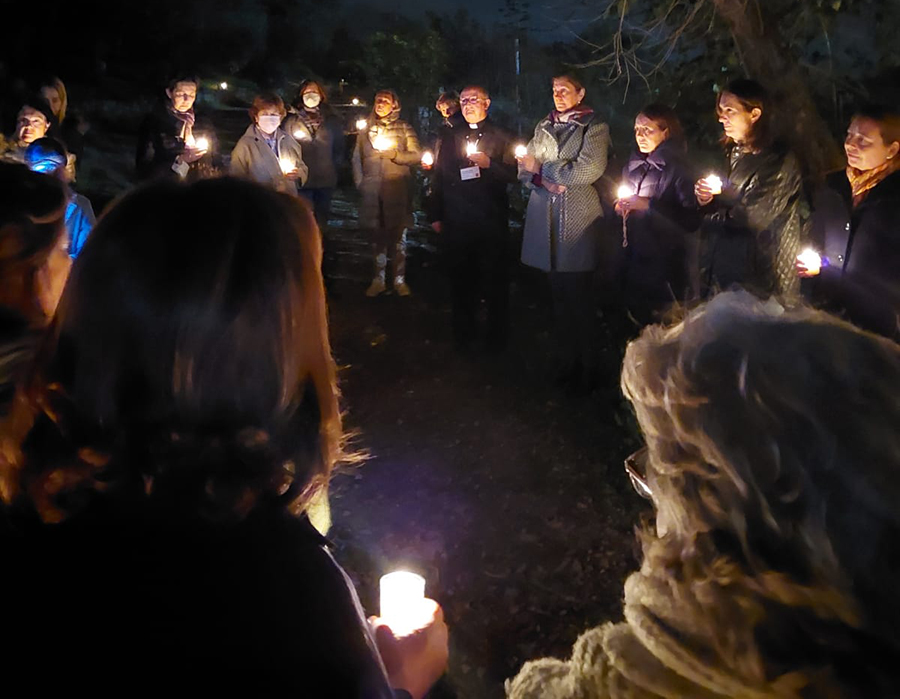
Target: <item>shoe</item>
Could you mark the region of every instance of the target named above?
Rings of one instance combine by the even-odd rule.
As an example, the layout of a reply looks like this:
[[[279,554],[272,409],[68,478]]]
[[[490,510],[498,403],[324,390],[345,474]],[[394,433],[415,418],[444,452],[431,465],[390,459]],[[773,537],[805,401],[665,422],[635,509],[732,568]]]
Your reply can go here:
[[[403,281],[395,282],[394,286],[394,290],[397,295],[403,297],[407,297],[411,295],[411,291],[407,284]]]
[[[371,297],[375,297],[385,292],[386,288],[384,279],[377,277],[373,279],[373,280],[366,292],[366,296]]]

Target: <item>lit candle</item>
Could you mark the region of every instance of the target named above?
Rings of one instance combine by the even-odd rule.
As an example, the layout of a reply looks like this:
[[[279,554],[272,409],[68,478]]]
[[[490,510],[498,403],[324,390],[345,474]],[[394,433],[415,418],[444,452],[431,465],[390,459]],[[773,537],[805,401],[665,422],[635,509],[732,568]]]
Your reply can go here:
[[[367,128],[367,122],[365,119],[361,119],[356,122],[356,126],[357,130],[361,131]]]
[[[425,151],[422,156],[421,160],[421,164],[425,167],[431,167],[434,163],[434,157],[431,151]]]
[[[306,140],[310,138],[307,132],[301,129],[296,129],[293,133],[294,138],[298,140]]]
[[[352,97],[351,103],[353,106],[357,106],[360,104],[360,100],[358,98],[354,97],[353,99]]]
[[[520,144],[515,146],[514,153],[516,158],[521,158],[527,155],[527,148],[524,144]]]
[[[722,193],[723,182],[722,182],[721,178],[714,174],[709,174],[705,179],[706,184],[710,188],[712,195],[717,195]]]
[[[296,169],[294,162],[290,157],[282,156],[279,160],[279,165],[282,171],[285,175],[289,174]]]
[[[397,637],[405,636],[428,624],[427,608],[424,604],[425,579],[417,574],[403,571],[398,571],[384,576],[380,579],[380,616]]]
[[[467,143],[466,148],[466,156],[470,156],[478,152],[477,144],[471,143]]]
[[[393,144],[388,138],[381,134],[377,135],[372,144],[375,149],[379,151],[384,151],[392,149]]]
[[[617,198],[622,199],[630,197],[634,195],[635,191],[630,185],[626,184],[621,184],[617,190]]]
[[[809,273],[815,275],[820,272],[822,262],[820,254],[811,248],[807,248],[800,253],[797,257],[797,261],[803,265]]]
[[[227,90],[228,88],[228,83],[224,81],[222,81],[219,86],[221,90]]]
[[[209,141],[206,137],[201,137],[196,139],[194,148],[199,151],[205,151],[209,149]]]

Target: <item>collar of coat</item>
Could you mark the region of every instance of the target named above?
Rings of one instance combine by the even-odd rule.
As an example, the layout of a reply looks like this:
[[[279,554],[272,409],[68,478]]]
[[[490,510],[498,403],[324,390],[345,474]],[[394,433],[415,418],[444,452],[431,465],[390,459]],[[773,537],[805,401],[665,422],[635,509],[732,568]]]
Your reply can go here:
[[[579,125],[587,125],[593,118],[594,111],[591,107],[584,105],[578,105],[564,112],[553,109],[546,119],[552,124],[561,123],[575,123]]]

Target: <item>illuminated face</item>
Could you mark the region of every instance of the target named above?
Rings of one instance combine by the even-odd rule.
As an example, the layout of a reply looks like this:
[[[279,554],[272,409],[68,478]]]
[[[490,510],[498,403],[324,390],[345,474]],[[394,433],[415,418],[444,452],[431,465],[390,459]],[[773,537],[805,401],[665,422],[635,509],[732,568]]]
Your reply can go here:
[[[197,84],[185,81],[176,83],[173,89],[165,91],[172,102],[175,111],[186,112],[192,108],[197,95]]]
[[[552,85],[553,99],[556,110],[560,112],[565,112],[581,103],[585,96],[585,92],[584,88],[579,90],[568,80],[564,79],[554,78]]]
[[[392,96],[388,93],[378,93],[375,98],[374,103],[374,109],[375,113],[380,119],[390,115],[394,108],[394,102]]]
[[[897,155],[900,148],[900,143],[895,141],[889,144],[885,144],[878,121],[863,117],[854,117],[849,126],[844,143],[844,147],[849,165],[860,170],[870,170],[880,166]]]
[[[720,96],[717,107],[718,119],[723,126],[724,132],[727,137],[739,144],[745,143],[749,137],[753,126],[759,119],[762,113],[761,109],[756,107],[748,111],[736,96],[728,92],[723,92]]]
[[[19,113],[17,121],[17,137],[20,145],[29,145],[34,141],[45,136],[49,127],[49,123],[44,114],[40,111],[31,107],[25,106]]]
[[[60,95],[57,89],[50,86],[45,86],[41,88],[41,95],[48,103],[54,116],[58,118],[60,113],[62,102]]]
[[[460,103],[463,116],[468,123],[478,123],[482,121],[486,118],[491,101],[487,95],[477,88],[463,90],[460,96]]]
[[[653,152],[656,148],[668,138],[669,134],[668,129],[663,129],[654,121],[642,114],[640,114],[636,117],[634,126],[635,138],[639,151],[646,154]]]
[[[259,111],[256,117],[256,123],[259,129],[268,136],[276,132],[284,116],[276,106],[266,106]]]
[[[448,118],[457,112],[459,108],[457,103],[452,101],[436,102],[436,108],[444,119]]]

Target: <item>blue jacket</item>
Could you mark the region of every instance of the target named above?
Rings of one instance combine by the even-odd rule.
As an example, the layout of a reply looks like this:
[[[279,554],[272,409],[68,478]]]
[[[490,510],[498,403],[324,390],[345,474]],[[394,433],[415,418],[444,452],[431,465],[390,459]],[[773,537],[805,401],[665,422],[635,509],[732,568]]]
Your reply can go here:
[[[69,254],[73,259],[78,256],[92,229],[97,222],[90,201],[85,196],[72,192],[70,196],[65,215],[65,223],[69,236]]]

